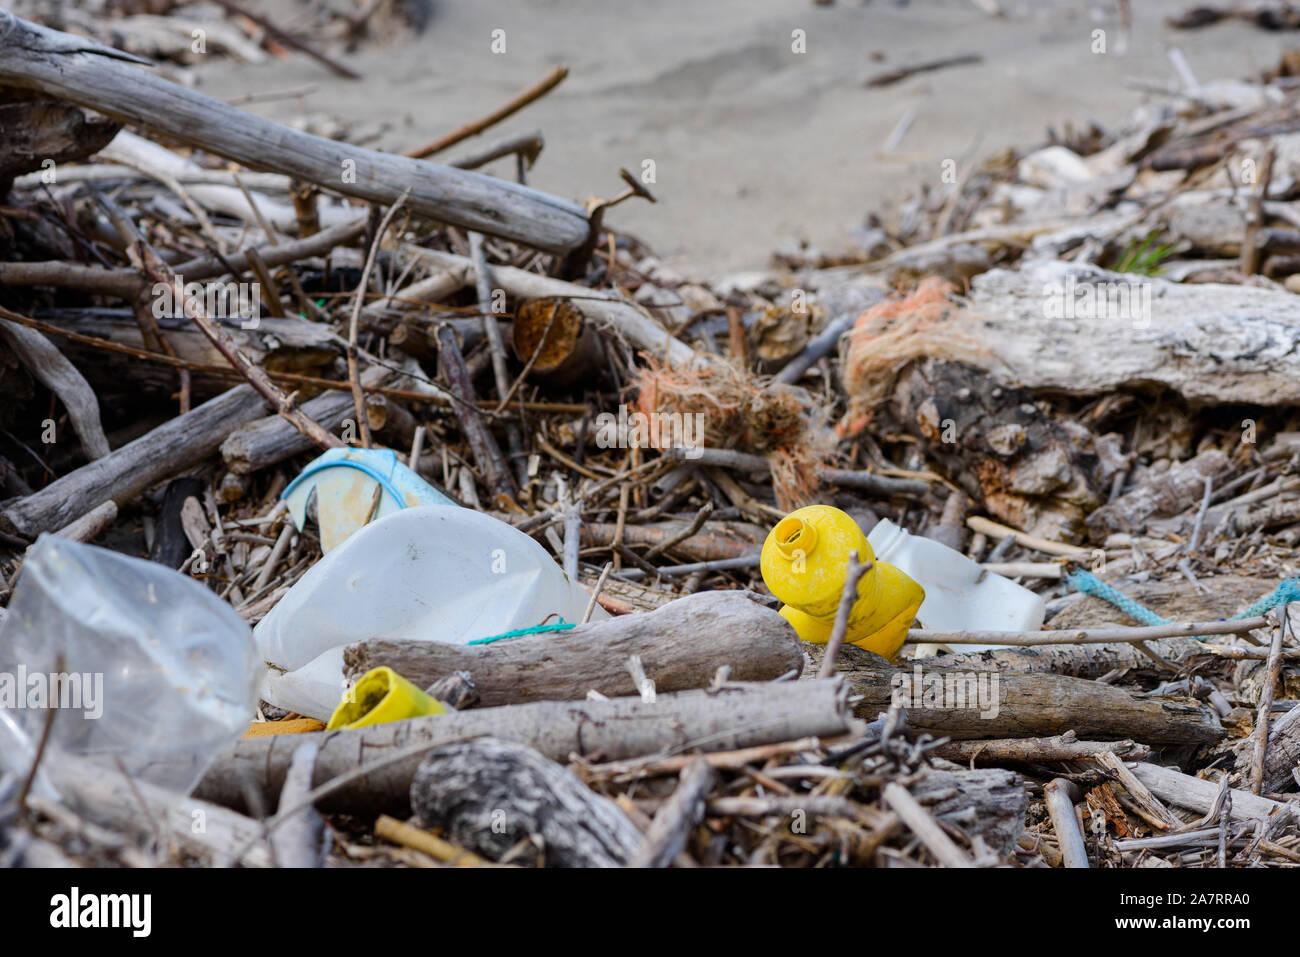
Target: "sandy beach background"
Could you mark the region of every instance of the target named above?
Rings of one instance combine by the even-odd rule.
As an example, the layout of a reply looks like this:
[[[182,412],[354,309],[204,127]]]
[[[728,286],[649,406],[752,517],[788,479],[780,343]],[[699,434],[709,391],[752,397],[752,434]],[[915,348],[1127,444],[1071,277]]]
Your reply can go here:
[[[1133,4],[1133,29],[1123,53],[1115,4],[1048,0],[998,0],[1007,15],[993,18],[969,0],[813,4],[805,0],[647,0],[635,3],[594,0],[435,0],[428,29],[343,58],[365,76],[359,83],[338,78],[304,55],[252,66],[216,57],[197,71],[201,90],[220,97],[311,86],[304,96],[252,104],[248,109],[285,122],[305,110],[387,128],[374,144],[391,150],[414,146],[487,113],[563,62],[572,72],[559,89],[480,138],[485,142],[515,132],[542,129],[547,145],[530,177],[531,185],[578,201],[619,191],[618,167],[639,170],[644,159],[655,161],[657,205],[629,201],[611,214],[611,222],[647,240],[659,254],[701,277],[765,265],[773,249],[802,240],[831,251],[852,244],[851,228],[868,213],[929,179],[937,184],[942,160],[962,157],[979,140],[981,152],[1042,143],[1049,125],[1120,122],[1145,96],[1125,81],[1177,82],[1166,50],[1181,47],[1199,80],[1251,76],[1272,66],[1300,37],[1233,22],[1194,31],[1170,30],[1162,18],[1189,6],[1187,0],[1139,0]],[[867,76],[915,62],[970,53],[982,55],[982,63],[926,73],[879,90],[863,87]],[[304,9],[293,0],[275,0],[261,7],[290,28]],[[916,116],[892,155],[881,155],[890,133],[911,109]],[[1107,31],[1107,54],[1091,52],[1094,29]],[[506,53],[491,52],[493,30],[505,30]],[[805,31],[806,53],[791,51],[795,30]],[[492,171],[511,176],[509,159]]]

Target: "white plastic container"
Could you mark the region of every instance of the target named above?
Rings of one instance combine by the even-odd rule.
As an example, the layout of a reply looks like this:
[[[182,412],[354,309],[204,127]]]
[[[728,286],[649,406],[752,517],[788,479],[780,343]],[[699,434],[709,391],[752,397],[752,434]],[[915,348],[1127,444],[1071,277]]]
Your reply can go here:
[[[264,661],[288,673],[267,675],[261,696],[272,704],[323,720],[333,712],[346,688],[342,672],[342,650],[347,644],[370,638],[435,641],[461,645],[517,629],[560,622],[579,623],[591,596],[580,584],[570,581],[556,561],[529,536],[490,516],[457,506],[426,506],[395,511],[355,532],[321,559],[285,595],[253,632]],[[609,617],[598,605],[593,611],[593,619]]]
[[[914,535],[883,518],[867,537],[878,560],[896,565],[920,584],[927,594],[916,616],[924,628],[941,631],[1033,631],[1041,629],[1045,615],[1045,603],[1042,597],[1009,579],[985,569],[966,556],[934,540]],[[953,647],[957,653],[1007,647],[1002,645],[962,645]]]

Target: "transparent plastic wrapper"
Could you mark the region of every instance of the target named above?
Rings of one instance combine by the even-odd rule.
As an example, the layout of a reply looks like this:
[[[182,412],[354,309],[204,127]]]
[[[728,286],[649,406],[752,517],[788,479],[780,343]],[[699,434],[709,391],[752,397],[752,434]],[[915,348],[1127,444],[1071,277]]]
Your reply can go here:
[[[0,635],[0,756],[11,771],[25,773],[52,706],[58,705],[44,762],[56,762],[60,752],[88,758],[114,770],[120,765],[134,777],[183,793],[191,791],[217,752],[239,738],[255,715],[258,660],[249,627],[231,608],[202,585],[162,565],[44,534],[27,555]]]
[[[401,509],[366,525],[329,552],[295,583],[254,631],[261,659],[288,674],[270,673],[260,693],[271,704],[327,721],[347,688],[343,675],[343,649],[347,644],[371,638],[437,641],[461,645],[517,629],[561,621],[577,623],[592,597],[579,583],[570,581],[556,561],[530,537],[492,516],[455,506],[426,506]],[[607,613],[597,605],[592,618],[606,618]]]

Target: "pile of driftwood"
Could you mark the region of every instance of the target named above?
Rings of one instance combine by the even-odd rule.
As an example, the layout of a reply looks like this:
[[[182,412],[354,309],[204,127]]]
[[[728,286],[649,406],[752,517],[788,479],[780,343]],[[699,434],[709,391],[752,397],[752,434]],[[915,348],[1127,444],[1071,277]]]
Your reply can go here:
[[[582,206],[470,169],[513,154],[520,176],[541,150],[540,136],[505,142],[444,164],[283,128],[144,72],[119,52],[11,17],[0,28],[0,397],[0,598],[12,592],[28,544],[47,531],[151,557],[201,581],[256,623],[321,555],[316,532],[296,529],[277,496],[323,447],[390,447],[440,491],[536,537],[614,616],[568,630],[472,647],[371,640],[347,648],[348,676],[387,664],[449,705],[450,713],[365,729],[252,736],[217,756],[194,794],[183,798],[66,758],[46,768],[63,802],[0,778],[0,859],[8,863],[606,865],[1291,866],[1300,861],[1300,669],[1288,605],[1226,622],[1293,577],[1300,524],[1297,315],[1287,234],[1296,184],[1287,152],[1291,84],[1204,85],[1152,106],[1131,131],[1088,130],[1019,157],[958,164],[952,183],[879,222],[868,254],[825,262],[785,258],[770,271],[706,283],[677,274],[602,222],[609,204],[654,195],[630,173],[623,192]],[[841,506],[866,526],[885,516],[1043,592],[1049,631],[1011,634],[916,632],[897,662],[850,647],[801,645],[757,576],[759,545],[786,509],[813,501]],[[1114,606],[1068,588],[1070,568],[1083,568],[1171,623],[1138,627]],[[262,717],[286,733],[310,723],[266,706]],[[962,654],[962,644],[1005,644],[1000,651]]]

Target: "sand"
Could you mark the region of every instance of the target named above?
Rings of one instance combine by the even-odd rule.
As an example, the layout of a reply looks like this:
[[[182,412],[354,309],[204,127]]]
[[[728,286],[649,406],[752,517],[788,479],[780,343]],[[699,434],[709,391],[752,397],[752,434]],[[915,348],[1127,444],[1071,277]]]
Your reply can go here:
[[[690,274],[702,277],[765,266],[773,249],[802,239],[828,251],[847,248],[862,217],[927,180],[938,186],[942,161],[961,158],[979,139],[981,152],[1043,142],[1047,128],[1067,121],[1118,124],[1144,98],[1125,78],[1174,83],[1166,48],[1181,46],[1201,80],[1253,75],[1275,64],[1282,51],[1300,39],[1232,23],[1192,32],[1168,30],[1162,17],[1188,5],[1186,0],[1137,0],[1127,53],[1115,52],[1120,32],[1112,3],[1003,0],[1006,18],[990,18],[969,0],[812,4],[802,0],[495,0],[438,2],[428,30],[341,57],[365,76],[360,83],[338,78],[305,56],[253,65],[214,60],[198,70],[199,89],[220,98],[313,85],[304,97],[253,104],[251,110],[285,122],[304,109],[388,127],[374,145],[393,150],[417,145],[490,111],[561,62],[572,70],[562,87],[480,139],[541,128],[547,145],[529,179],[533,186],[579,201],[620,191],[619,166],[638,172],[647,158],[655,163],[657,205],[631,201],[611,213],[611,223],[634,233]],[[966,53],[982,54],[983,63],[920,75],[884,89],[865,89],[864,78],[907,63]],[[891,130],[913,108],[916,118],[891,157],[880,154]],[[294,0],[279,0],[263,7],[288,26],[302,10]],[[1093,29],[1107,30],[1107,54],[1091,52]],[[492,30],[505,30],[506,53],[491,52]],[[791,52],[794,30],[806,31],[806,53]],[[490,171],[511,176],[512,161],[501,161]]]

